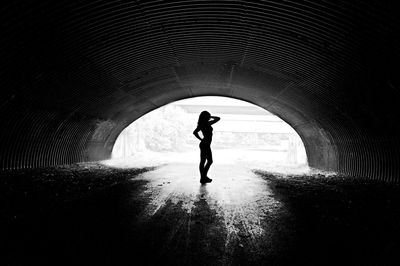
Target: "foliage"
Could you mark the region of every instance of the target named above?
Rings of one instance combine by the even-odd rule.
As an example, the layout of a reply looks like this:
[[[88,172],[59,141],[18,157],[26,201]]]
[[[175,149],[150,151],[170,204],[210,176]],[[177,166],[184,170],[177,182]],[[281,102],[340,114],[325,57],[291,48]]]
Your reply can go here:
[[[185,145],[189,137],[192,137],[191,131],[193,126],[188,117],[189,116],[182,108],[175,106],[168,105],[161,108],[156,112],[152,112],[137,120],[134,124],[136,124],[134,129],[139,136],[143,139],[146,149],[153,151],[169,151],[182,149]]]

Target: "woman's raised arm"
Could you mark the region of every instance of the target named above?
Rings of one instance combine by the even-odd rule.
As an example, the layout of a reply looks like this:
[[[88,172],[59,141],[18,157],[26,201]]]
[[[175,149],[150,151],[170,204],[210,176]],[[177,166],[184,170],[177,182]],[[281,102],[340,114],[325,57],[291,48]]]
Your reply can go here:
[[[211,116],[210,119],[212,120],[209,121],[210,125],[211,125],[219,121],[220,119],[220,117],[215,116]]]

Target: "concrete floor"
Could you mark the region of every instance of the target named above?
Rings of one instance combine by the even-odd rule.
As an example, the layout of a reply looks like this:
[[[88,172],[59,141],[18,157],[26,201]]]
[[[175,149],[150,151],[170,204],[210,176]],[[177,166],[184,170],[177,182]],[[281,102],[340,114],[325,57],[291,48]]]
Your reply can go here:
[[[6,265],[215,265],[387,265],[395,262],[399,251],[400,213],[400,187],[394,185],[323,176],[297,176],[284,178],[265,172],[254,172],[242,165],[213,165],[209,176],[214,179],[211,184],[200,185],[196,164],[171,164],[152,169],[124,169],[120,170],[94,164],[89,165],[3,174],[1,183],[3,208],[1,250],[6,251]]]

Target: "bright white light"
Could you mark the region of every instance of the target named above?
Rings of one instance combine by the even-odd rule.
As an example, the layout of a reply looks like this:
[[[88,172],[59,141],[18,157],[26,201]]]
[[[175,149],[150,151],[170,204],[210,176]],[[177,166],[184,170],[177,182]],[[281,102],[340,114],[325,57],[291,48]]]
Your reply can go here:
[[[221,121],[214,125],[212,149],[215,164],[241,164],[253,168],[264,169],[281,172],[305,171],[308,169],[306,155],[303,143],[297,133],[286,123],[278,117],[255,105],[235,99],[223,97],[196,97],[171,103],[155,110],[139,118],[121,132],[115,143],[112,154],[112,164],[117,166],[124,167],[144,166],[175,162],[186,163],[198,163],[199,157],[198,141],[191,132],[196,128],[198,117],[201,111],[206,110],[212,114],[221,117]]]

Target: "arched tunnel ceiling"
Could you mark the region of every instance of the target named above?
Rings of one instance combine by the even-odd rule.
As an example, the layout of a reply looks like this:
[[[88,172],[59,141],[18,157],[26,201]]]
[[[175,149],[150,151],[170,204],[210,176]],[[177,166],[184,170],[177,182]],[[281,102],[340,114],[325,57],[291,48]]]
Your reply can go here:
[[[399,57],[399,10],[392,2],[378,1],[95,1],[85,3],[66,1],[14,1],[1,7],[1,113],[3,124],[1,135],[1,169],[9,169],[44,166],[107,158],[110,154],[114,140],[125,126],[148,111],[175,100],[200,95],[222,95],[246,100],[265,108],[281,117],[295,128],[305,143],[310,165],[323,170],[334,170],[348,175],[398,181],[400,160],[399,125],[394,122],[400,97],[397,61]]]

